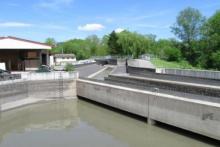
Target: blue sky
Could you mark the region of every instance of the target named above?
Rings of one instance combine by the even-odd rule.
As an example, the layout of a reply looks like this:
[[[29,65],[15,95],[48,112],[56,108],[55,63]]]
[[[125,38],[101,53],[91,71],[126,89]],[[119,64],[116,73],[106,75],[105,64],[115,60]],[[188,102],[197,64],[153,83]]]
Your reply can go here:
[[[131,31],[136,31],[143,34],[155,34],[159,38],[167,38],[174,37],[170,31],[170,27],[174,22],[179,11],[189,6],[199,9],[206,18],[214,14],[216,10],[220,9],[220,0],[0,0],[0,6],[1,10],[0,17],[0,36],[10,36],[8,35],[39,41],[43,41],[48,37],[53,37],[58,41],[62,41],[74,38],[84,38],[89,35],[96,34],[100,37],[111,32],[113,30],[127,29]]]

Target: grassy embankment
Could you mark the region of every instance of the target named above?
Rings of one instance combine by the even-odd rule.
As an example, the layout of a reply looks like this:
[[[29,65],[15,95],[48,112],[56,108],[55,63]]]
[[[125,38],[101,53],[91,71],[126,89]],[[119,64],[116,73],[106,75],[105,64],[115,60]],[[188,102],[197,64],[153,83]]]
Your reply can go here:
[[[154,65],[155,67],[160,68],[172,68],[187,69],[197,69],[185,61],[175,62],[170,62],[156,58],[154,59],[151,60],[151,61]]]

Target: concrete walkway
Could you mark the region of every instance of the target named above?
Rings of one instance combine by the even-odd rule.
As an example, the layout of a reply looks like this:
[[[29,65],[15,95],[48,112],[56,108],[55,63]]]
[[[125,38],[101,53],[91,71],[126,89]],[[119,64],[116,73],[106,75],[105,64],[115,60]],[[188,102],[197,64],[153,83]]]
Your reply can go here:
[[[1,111],[5,111],[13,109],[27,105],[36,103],[44,100],[40,99],[28,98],[25,99],[19,100],[7,103],[1,105],[0,109],[0,113]]]
[[[99,65],[95,64],[91,64],[91,65],[84,66],[76,68],[76,71],[80,72],[79,73],[79,77],[83,78],[84,76],[84,78],[88,77],[88,76],[93,74],[102,69],[106,67]]]

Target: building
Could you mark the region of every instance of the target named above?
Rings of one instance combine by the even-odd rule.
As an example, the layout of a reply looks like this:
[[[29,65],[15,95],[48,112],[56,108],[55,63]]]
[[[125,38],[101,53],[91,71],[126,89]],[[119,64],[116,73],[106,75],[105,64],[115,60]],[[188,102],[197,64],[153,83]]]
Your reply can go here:
[[[6,67],[6,70],[13,71],[23,71],[36,70],[41,65],[49,65],[49,51],[51,50],[51,46],[46,45],[46,44],[34,41],[27,40],[9,36],[10,37],[0,37],[0,63],[4,63]]]
[[[54,57],[54,61],[56,65],[64,65],[68,63],[72,63],[76,62],[76,56],[73,54],[55,54]]]

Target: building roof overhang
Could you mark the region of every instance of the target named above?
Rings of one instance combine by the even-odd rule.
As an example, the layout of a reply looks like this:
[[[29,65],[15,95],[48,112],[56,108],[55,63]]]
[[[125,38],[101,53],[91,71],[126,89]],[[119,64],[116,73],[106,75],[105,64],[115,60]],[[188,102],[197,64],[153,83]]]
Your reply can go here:
[[[52,47],[46,44],[34,41],[18,38],[16,37],[9,36],[7,37],[0,37],[0,50],[7,50],[18,49],[22,50],[29,49],[33,50],[38,49],[47,50],[51,50],[52,48]]]

